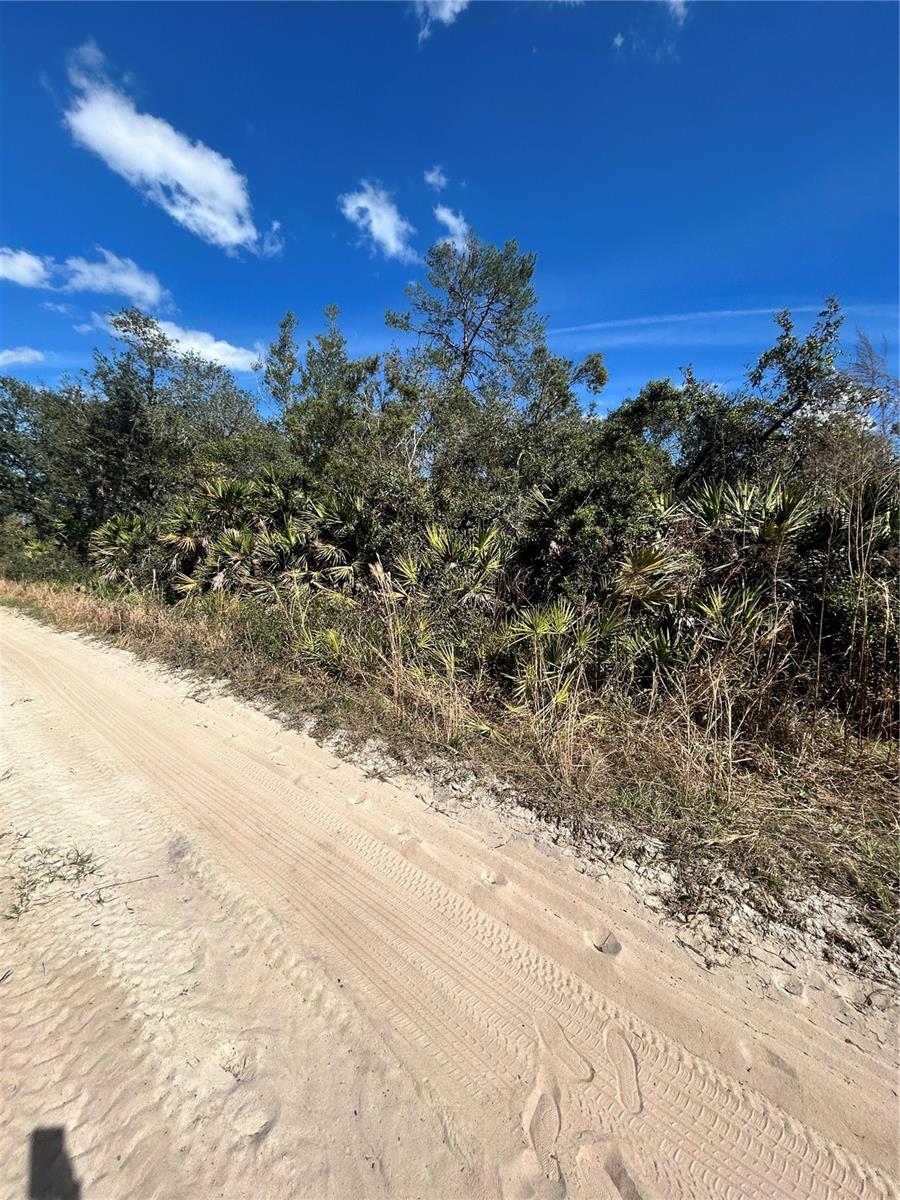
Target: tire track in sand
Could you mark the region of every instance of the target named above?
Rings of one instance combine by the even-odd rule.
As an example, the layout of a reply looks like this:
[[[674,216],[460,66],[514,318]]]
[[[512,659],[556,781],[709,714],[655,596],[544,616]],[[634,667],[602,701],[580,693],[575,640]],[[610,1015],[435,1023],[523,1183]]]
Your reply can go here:
[[[384,1043],[358,1039],[363,1017],[322,972],[289,948],[289,930],[208,862],[149,805],[81,731],[66,728],[38,700],[2,715],[11,773],[0,788],[0,830],[29,831],[28,844],[91,846],[106,869],[76,891],[110,883],[121,864],[119,838],[128,845],[127,876],[151,876],[129,903],[128,892],[110,890],[99,908],[57,887],[15,922],[0,922],[0,964],[11,968],[0,995],[0,1197],[26,1191],[29,1133],[39,1125],[62,1125],[85,1196],[101,1200],[224,1196],[231,1200],[419,1195],[423,1169],[445,1196],[463,1200],[489,1195],[479,1144],[459,1139],[451,1117],[433,1106],[423,1109],[418,1090]],[[416,1157],[396,1155],[411,1111],[415,1113]],[[347,1117],[351,1123],[331,1130],[322,1120],[339,1098]],[[251,960],[252,947],[258,969],[235,976],[235,968]],[[167,893],[168,905],[160,910],[149,891]]]
[[[526,1132],[543,1146],[553,1125],[562,1179],[549,1179],[545,1148],[542,1175],[564,1189],[586,1133],[613,1140],[621,1161],[641,1162],[642,1178],[662,1196],[797,1197],[894,1196],[890,1182],[794,1122],[756,1095],[697,1060],[491,918],[474,904],[344,817],[340,785],[318,780],[316,795],[294,786],[238,744],[186,724],[160,681],[152,707],[134,698],[114,671],[101,677],[87,669],[87,646],[43,632],[40,659],[15,637],[7,652],[15,671],[97,739],[117,764],[147,788],[148,794],[245,879],[260,883],[321,957],[354,985],[361,1011],[413,1069],[427,1068],[430,1088],[477,1126],[479,1110],[502,1105],[518,1111]],[[561,1104],[548,1107],[546,1087],[529,1101],[520,1083],[533,1077],[536,1016],[563,1035],[558,1044],[588,1066],[588,1079],[567,1080],[566,1050],[556,1056],[545,1038],[541,1053],[555,1058]]]

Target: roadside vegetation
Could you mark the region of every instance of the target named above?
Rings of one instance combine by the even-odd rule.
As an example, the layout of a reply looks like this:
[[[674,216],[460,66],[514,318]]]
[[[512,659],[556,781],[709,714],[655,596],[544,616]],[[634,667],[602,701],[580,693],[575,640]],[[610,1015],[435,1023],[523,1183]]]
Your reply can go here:
[[[600,400],[607,373],[599,348],[577,364],[550,352],[533,290],[534,256],[472,240],[464,253],[444,243],[428,252],[427,283],[409,288],[406,311],[386,314],[397,343],[380,355],[351,359],[333,308],[323,331],[299,347],[296,318],[288,312],[258,369],[268,417],[223,368],[177,352],[152,318],[128,309],[109,318],[120,348],[95,355],[94,369],[56,389],[0,380],[0,566],[4,598],[173,661],[222,676],[292,712],[317,709],[364,732],[388,733],[506,773],[528,788],[541,812],[577,832],[610,825],[659,840],[678,869],[683,902],[715,907],[715,874],[726,866],[770,898],[820,887],[853,900],[864,920],[887,941],[896,929],[898,677],[897,577],[899,520],[895,382],[864,335],[852,354],[841,354],[841,313],[832,299],[804,337],[786,311],[775,315],[774,341],[733,392],[701,381],[686,367],[681,381],[655,380],[609,412]]]

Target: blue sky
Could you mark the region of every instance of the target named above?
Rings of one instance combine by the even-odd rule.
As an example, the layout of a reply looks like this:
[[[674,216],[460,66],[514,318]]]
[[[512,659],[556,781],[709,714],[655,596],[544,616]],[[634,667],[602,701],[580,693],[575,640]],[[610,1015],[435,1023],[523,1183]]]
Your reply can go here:
[[[323,306],[337,301],[353,348],[366,353],[385,346],[384,308],[402,306],[403,285],[421,276],[420,256],[431,242],[470,226],[487,241],[513,239],[538,253],[537,288],[555,349],[573,356],[602,349],[612,375],[606,398],[613,402],[689,362],[704,377],[731,384],[771,338],[770,311],[788,305],[807,323],[826,294],[836,292],[848,310],[848,323],[896,345],[898,289],[898,6],[888,3],[475,3],[441,0],[437,3],[229,4],[5,4],[0,42],[0,369],[50,383],[88,363],[106,311],[134,301],[160,317],[176,337],[243,371],[289,305],[300,315],[303,336],[318,331]]]

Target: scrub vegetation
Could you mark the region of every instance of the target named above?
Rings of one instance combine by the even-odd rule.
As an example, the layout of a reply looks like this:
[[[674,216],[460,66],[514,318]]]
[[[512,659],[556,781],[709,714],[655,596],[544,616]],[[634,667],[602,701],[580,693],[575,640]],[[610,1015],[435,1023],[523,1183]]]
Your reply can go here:
[[[287,313],[257,372],[264,405],[221,367],[178,352],[153,319],[131,308],[110,317],[118,348],[95,354],[93,369],[53,390],[6,377],[0,381],[0,563],[5,598],[167,659],[229,678],[243,691],[268,697],[289,711],[327,706],[332,717],[364,731],[380,730],[507,773],[526,786],[545,815],[578,831],[613,825],[659,840],[677,866],[682,902],[711,906],[723,866],[771,898],[819,888],[853,900],[864,920],[887,940],[896,925],[897,601],[898,532],[896,384],[865,335],[843,354],[838,302],[828,299],[808,334],[799,334],[789,312],[776,313],[772,344],[732,392],[694,377],[654,380],[610,411],[600,399],[607,377],[601,349],[576,363],[550,351],[533,289],[535,256],[471,239],[464,251],[439,243],[427,255],[427,282],[408,288],[406,310],[386,314],[395,341],[381,354],[352,359],[335,309],[327,309],[325,329],[300,348],[294,314]]]

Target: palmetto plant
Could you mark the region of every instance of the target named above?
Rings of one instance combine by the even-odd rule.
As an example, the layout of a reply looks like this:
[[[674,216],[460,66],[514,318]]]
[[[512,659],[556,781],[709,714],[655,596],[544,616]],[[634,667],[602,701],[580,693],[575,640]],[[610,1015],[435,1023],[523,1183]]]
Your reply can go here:
[[[710,533],[717,529],[726,518],[725,487],[721,481],[703,481],[684,505],[684,510],[696,523],[703,532]]]
[[[676,628],[636,623],[622,634],[617,647],[622,664],[631,671],[631,682],[635,680],[640,672],[646,674],[654,689],[676,669],[683,664],[689,652],[689,648],[680,637]]]
[[[371,542],[376,530],[376,523],[369,508],[361,496],[340,492],[329,498],[327,502],[318,502],[312,506],[311,511],[321,530],[326,531],[334,541],[346,546],[352,545],[361,550],[363,545]]]
[[[813,517],[814,505],[810,496],[776,478],[765,485],[744,481],[725,483],[718,481],[703,481],[684,504],[684,511],[693,521],[698,532],[702,535],[717,533],[747,542],[778,543],[797,536]]]
[[[669,491],[655,492],[650,496],[650,510],[653,516],[662,528],[670,526],[687,516],[686,506],[675,498],[675,494]]]
[[[397,583],[404,588],[408,596],[428,590],[459,606],[497,607],[498,589],[509,553],[509,548],[498,525],[481,526],[470,532],[452,531],[433,522],[425,527],[423,543],[418,554],[406,553],[399,556],[393,568]]]
[[[360,657],[382,664],[397,704],[433,689],[479,689],[535,718],[547,734],[618,687],[653,706],[661,695],[696,690],[712,714],[727,676],[729,703],[761,707],[806,668],[819,688],[858,697],[847,703],[882,706],[897,638],[896,604],[888,581],[897,568],[898,499],[892,482],[871,481],[831,497],[826,506],[781,479],[702,482],[686,500],[661,492],[652,502],[647,540],[627,547],[607,577],[596,576],[591,601],[566,598],[513,608],[515,586],[506,565],[515,560],[515,540],[496,523],[464,528],[433,522],[422,525],[414,548],[379,559],[383,533],[365,500],[346,491],[311,495],[272,470],[249,482],[221,477],[207,480],[162,516],[158,538],[168,551],[173,587],[183,593],[224,592],[280,606],[310,654],[332,665]],[[123,518],[100,529],[92,542],[93,558],[106,579],[131,579],[146,557],[152,531],[137,518]],[[822,655],[829,614],[836,605],[849,614],[850,648],[841,672]],[[356,605],[366,633],[307,616],[331,595]],[[824,563],[805,566],[804,547],[830,528]],[[819,641],[810,667],[808,642],[818,623]],[[809,587],[818,587],[817,612],[810,613]],[[840,590],[829,581],[837,563],[841,570]]]
[[[202,567],[202,572],[212,591],[235,591],[251,582],[258,573],[258,562],[256,558],[256,541],[252,531],[245,528],[228,528],[210,544],[209,553]]]
[[[691,564],[689,557],[682,551],[664,542],[660,542],[630,548],[621,562],[613,584],[613,591],[632,608],[636,605],[648,608],[660,608],[674,603],[686,585]]]
[[[209,524],[208,515],[200,504],[188,502],[176,502],[165,515],[159,537],[161,542],[172,549],[171,570],[189,574],[197,562],[204,557],[209,547]]]
[[[255,483],[217,477],[202,482],[198,489],[198,497],[202,502],[213,531],[220,532],[225,529],[239,527],[254,515],[254,503],[257,489]]]
[[[308,511],[310,500],[308,495],[303,489],[296,487],[292,481],[283,477],[277,472],[269,468],[264,470],[252,483],[253,494],[252,496],[253,506],[258,519],[268,524],[282,525],[292,518],[298,518]]]
[[[301,560],[305,559],[309,535],[309,527],[306,522],[296,516],[287,516],[280,528],[274,529],[266,528],[255,536],[255,553],[266,575],[276,577],[293,570]]]
[[[90,556],[101,577],[110,582],[132,582],[135,569],[153,541],[154,530],[141,516],[115,516],[95,530],[90,539]]]
[[[814,512],[814,503],[809,494],[783,484],[779,481],[762,491],[751,528],[753,536],[761,543],[782,545],[786,542],[795,539],[812,520]]]
[[[513,677],[513,691],[516,702],[538,713],[547,713],[565,706],[586,686],[588,664],[599,637],[598,625],[584,611],[568,600],[560,600],[547,604],[528,608],[515,615],[506,625],[506,637],[516,665]]]
[[[285,485],[271,472],[258,481],[246,482],[217,478],[203,482],[191,500],[175,504],[164,518],[161,540],[174,549],[171,567],[175,573],[174,586],[183,594],[208,590],[240,591],[273,600],[279,588],[294,597],[304,588],[343,588],[353,581],[363,565],[358,556],[358,546],[371,531],[371,522],[361,500],[344,496],[329,504],[312,500],[305,493]]]
[[[762,588],[745,584],[728,591],[721,586],[715,586],[704,596],[695,602],[695,610],[704,619],[703,634],[722,645],[737,648],[758,640],[764,632],[769,637],[777,626],[772,614],[765,606]]]
[[[754,517],[764,510],[766,505],[764,491],[756,484],[745,479],[724,485],[721,489],[722,499],[722,510],[726,525],[731,531],[744,530],[753,523]],[[778,484],[769,484],[768,493],[774,498]]]

